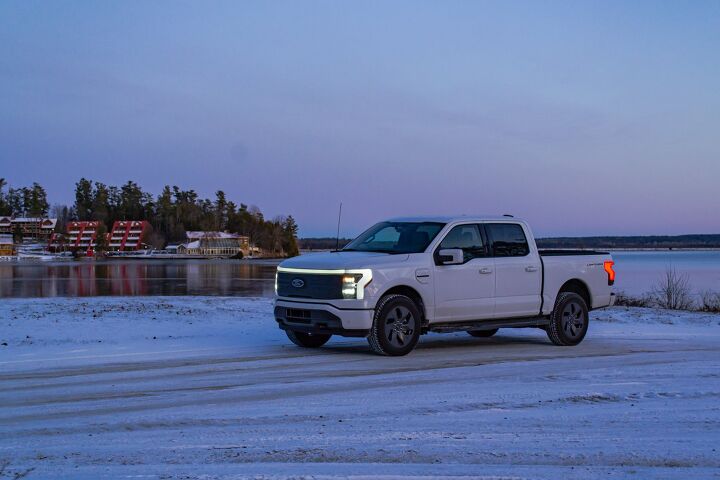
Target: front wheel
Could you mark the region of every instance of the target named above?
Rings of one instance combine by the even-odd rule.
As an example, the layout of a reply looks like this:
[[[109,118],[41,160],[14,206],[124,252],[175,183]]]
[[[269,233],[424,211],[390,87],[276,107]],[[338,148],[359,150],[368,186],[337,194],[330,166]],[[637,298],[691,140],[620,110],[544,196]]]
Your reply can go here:
[[[295,344],[301,347],[308,348],[318,348],[325,344],[332,336],[329,334],[315,334],[299,332],[290,330],[286,330],[286,333],[289,339]]]
[[[573,346],[579,344],[583,339],[587,332],[589,324],[589,315],[587,305],[582,297],[576,293],[568,292],[562,292],[558,297],[553,310],[550,316],[550,322],[546,330],[548,337],[555,345],[564,346]]]
[[[421,324],[421,313],[414,301],[407,296],[395,294],[391,294],[381,298],[376,307],[373,323],[368,341],[373,351],[381,355],[400,356],[408,354],[415,346],[419,340]]]

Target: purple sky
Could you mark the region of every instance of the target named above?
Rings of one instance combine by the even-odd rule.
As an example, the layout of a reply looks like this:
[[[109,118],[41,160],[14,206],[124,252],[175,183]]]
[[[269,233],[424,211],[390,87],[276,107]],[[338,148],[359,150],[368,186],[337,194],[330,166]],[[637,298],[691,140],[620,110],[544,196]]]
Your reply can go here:
[[[221,188],[235,201],[258,205],[268,217],[287,212],[298,218],[302,236],[334,235],[338,203],[344,202],[343,235],[353,235],[386,216],[451,213],[512,213],[530,220],[539,235],[720,233],[720,2],[453,2],[449,1],[307,2],[230,1],[226,2],[43,2],[3,0],[0,9],[0,175],[17,187],[37,181],[46,186],[53,202],[71,203],[74,183],[82,176],[114,185],[132,179],[156,194],[166,184],[192,188],[209,197]]]

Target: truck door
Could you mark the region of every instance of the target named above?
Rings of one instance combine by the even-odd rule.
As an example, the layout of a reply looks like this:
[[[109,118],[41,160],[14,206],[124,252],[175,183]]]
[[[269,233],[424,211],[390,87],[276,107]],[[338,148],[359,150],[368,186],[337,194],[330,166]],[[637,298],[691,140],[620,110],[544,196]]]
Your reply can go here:
[[[476,224],[462,224],[454,227],[448,232],[434,252],[435,264],[434,272],[435,278],[435,321],[462,321],[492,318],[494,313],[495,276],[494,261],[489,255],[488,244],[480,227]],[[443,264],[438,253],[444,249],[460,249],[463,253],[462,263],[454,264]]]
[[[531,252],[527,238],[521,225],[516,223],[485,223],[485,228],[490,241],[496,274],[495,280],[496,284],[495,295],[496,299],[495,310],[495,318],[507,318],[533,316],[538,314],[540,306],[540,297],[542,277],[542,268],[539,256],[536,252]]]

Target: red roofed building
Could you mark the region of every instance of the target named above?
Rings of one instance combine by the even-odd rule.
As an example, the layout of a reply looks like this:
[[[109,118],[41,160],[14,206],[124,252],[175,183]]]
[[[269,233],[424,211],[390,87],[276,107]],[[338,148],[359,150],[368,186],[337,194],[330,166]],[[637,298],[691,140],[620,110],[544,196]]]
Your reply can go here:
[[[131,251],[141,249],[144,244],[142,243],[145,236],[149,230],[150,224],[146,221],[139,221],[124,220],[114,222],[112,229],[109,236],[108,247],[109,251]]]
[[[85,251],[88,255],[92,255],[96,244],[97,232],[100,222],[98,221],[74,221],[68,223],[67,230],[67,234],[64,246],[71,251]]]

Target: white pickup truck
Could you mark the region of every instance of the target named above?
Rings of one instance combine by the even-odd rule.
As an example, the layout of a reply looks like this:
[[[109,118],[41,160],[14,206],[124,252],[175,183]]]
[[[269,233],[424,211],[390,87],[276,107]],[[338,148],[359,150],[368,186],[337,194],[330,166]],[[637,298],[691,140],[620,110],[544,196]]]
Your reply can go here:
[[[558,250],[539,251],[527,223],[509,216],[489,217],[458,217],[393,219],[376,224],[339,251],[301,255],[284,261],[277,267],[274,315],[280,327],[296,345],[311,348],[321,347],[332,335],[366,337],[373,351],[385,355],[405,355],[415,347],[421,334],[432,332],[466,331],[472,336],[489,337],[500,328],[536,327],[544,329],[555,345],[578,345],[588,330],[589,310],[613,305],[615,297],[611,290],[615,277],[611,255],[603,252]]]

